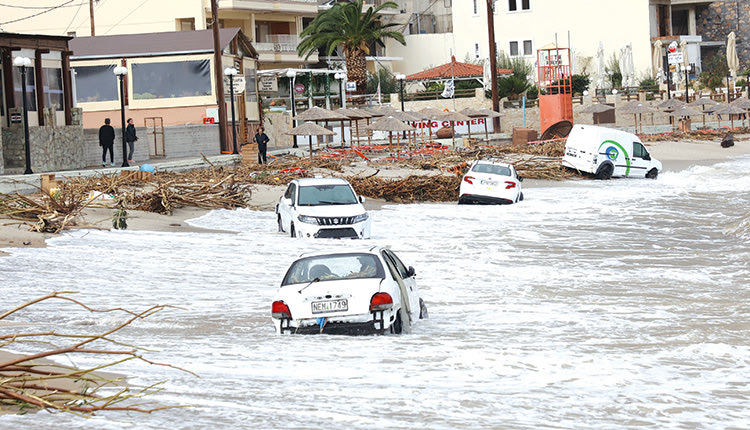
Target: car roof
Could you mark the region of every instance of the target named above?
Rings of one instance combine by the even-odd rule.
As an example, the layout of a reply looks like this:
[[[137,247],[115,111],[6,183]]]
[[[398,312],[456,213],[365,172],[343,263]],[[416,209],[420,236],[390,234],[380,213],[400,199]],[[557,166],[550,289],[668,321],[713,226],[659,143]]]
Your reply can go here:
[[[301,186],[329,185],[333,185],[344,184],[349,185],[348,181],[342,178],[300,178],[293,181],[296,182]]]
[[[299,255],[298,259],[319,256],[342,255],[361,253],[372,254],[377,253],[383,249],[390,249],[390,246],[373,246],[369,247],[363,247],[353,248],[343,252],[341,251],[336,251],[332,250],[328,251],[318,251],[303,253]]]
[[[499,166],[503,166],[511,168],[515,167],[512,164],[493,159],[480,159],[482,160],[477,160],[473,163],[476,164],[490,164]]]

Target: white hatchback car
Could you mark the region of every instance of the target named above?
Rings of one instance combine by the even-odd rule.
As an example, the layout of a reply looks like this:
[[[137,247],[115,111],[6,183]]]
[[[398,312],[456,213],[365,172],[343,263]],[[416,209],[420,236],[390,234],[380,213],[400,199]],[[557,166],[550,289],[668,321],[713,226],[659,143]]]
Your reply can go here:
[[[511,164],[490,160],[478,160],[473,162],[469,170],[462,178],[459,193],[459,204],[510,204],[522,201],[524,197],[521,188],[522,177],[518,176],[515,167]]]
[[[418,291],[413,267],[407,267],[389,248],[373,247],[357,251],[303,256],[291,264],[273,300],[271,314],[277,333],[323,334],[378,334],[410,332],[412,324],[418,319],[427,317],[427,311]]]
[[[328,238],[370,238],[371,218],[362,205],[364,198],[357,195],[352,187],[346,180],[339,178],[303,178],[294,180],[290,183],[276,207],[278,227],[280,232],[287,232],[293,237]]]

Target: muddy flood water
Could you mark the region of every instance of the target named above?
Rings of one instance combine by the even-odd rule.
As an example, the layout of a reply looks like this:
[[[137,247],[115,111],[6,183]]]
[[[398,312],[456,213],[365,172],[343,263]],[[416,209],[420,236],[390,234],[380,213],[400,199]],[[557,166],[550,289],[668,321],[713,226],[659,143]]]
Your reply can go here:
[[[190,223],[200,227],[231,230],[237,233],[171,233],[124,231],[74,231],[49,241],[46,249],[13,249],[0,262],[2,311],[53,291],[78,291],[75,297],[92,307],[143,310],[155,304],[178,305],[132,325],[115,337],[118,341],[148,349],[146,359],[185,367],[201,377],[133,360],[115,368],[137,388],[164,381],[164,390],[146,398],[161,405],[183,405],[187,407],[148,414],[108,412],[87,420],[67,414],[0,415],[0,428],[185,429],[230,428],[464,429],[617,428],[689,429],[750,428],[750,157],[663,174],[656,180],[579,181],[525,189],[525,201],[512,206],[462,207],[452,204],[388,205],[373,213],[373,239],[361,242],[293,240],[277,231],[273,212],[216,210]],[[373,244],[388,245],[414,269],[431,318],[417,322],[411,334],[396,336],[279,336],[270,322],[270,301],[290,263],[302,252],[359,248]],[[103,332],[126,319],[124,315],[94,315],[67,303],[43,303],[13,319],[34,331]],[[82,366],[102,362],[75,355],[70,363]]]

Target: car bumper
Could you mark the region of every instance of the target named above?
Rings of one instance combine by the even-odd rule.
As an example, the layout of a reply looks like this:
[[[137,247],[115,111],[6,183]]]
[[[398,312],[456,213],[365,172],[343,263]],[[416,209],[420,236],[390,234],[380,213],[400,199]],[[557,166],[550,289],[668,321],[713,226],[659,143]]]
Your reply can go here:
[[[346,238],[353,239],[365,239],[370,237],[370,226],[368,222],[362,222],[348,225],[326,226],[322,226],[315,224],[301,223],[295,223],[295,228],[297,233],[297,237],[314,238],[331,238],[342,239]]]
[[[506,198],[490,196],[480,195],[464,194],[459,197],[458,204],[473,204],[488,205],[495,204],[493,205],[511,204],[515,201]]]
[[[390,331],[390,327],[395,316],[392,312],[386,311],[378,311],[370,314],[354,315],[342,317],[337,317],[325,318],[321,320],[317,319],[303,319],[299,320],[281,319],[273,319],[278,334],[332,334],[355,335],[363,335],[384,334]]]

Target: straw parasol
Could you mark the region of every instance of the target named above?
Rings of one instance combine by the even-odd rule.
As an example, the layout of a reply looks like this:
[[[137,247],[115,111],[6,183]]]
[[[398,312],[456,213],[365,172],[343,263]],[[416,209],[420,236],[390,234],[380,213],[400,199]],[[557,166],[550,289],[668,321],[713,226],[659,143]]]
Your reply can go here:
[[[356,128],[357,140],[358,145],[359,143],[359,128],[358,121],[361,119],[367,119],[372,117],[372,114],[360,109],[348,108],[339,108],[334,112],[347,116],[350,122],[350,135],[353,140],[354,132],[351,125],[353,121]],[[343,126],[343,121],[342,124],[342,137],[344,133]]]
[[[419,111],[421,113],[428,118],[429,122],[428,120],[429,139],[432,140],[431,128],[431,124],[432,120],[436,120],[440,116],[445,113],[445,112],[438,109],[434,108],[428,106]]]
[[[713,113],[719,115],[724,114],[729,115],[731,123],[731,128],[733,128],[733,119],[732,115],[737,115],[745,113],[745,109],[741,108],[741,107],[730,104],[719,104],[719,105],[711,107]],[[717,116],[719,123],[720,128],[720,118]]]
[[[348,117],[342,114],[326,109],[314,106],[292,118],[295,120],[302,121],[325,121],[326,126],[329,121],[341,121],[342,129],[342,144],[343,142],[343,121],[349,119]]]
[[[680,107],[686,106],[686,103],[681,100],[675,98],[672,98],[665,100],[655,106],[661,109],[668,110],[673,110]]]
[[[707,97],[701,97],[689,103],[688,102],[688,106],[695,107],[700,107],[703,111],[703,126],[705,127],[706,124],[705,119],[705,112],[709,112],[706,108],[706,106],[713,106],[719,103]]]
[[[675,117],[686,117],[700,115],[704,113],[686,105],[684,106],[678,107],[671,111],[667,111],[667,115]],[[675,128],[673,121],[673,132]]]
[[[304,135],[309,136],[310,154],[310,158],[312,158],[313,151],[312,146],[312,136],[329,135],[336,134],[332,131],[328,130],[328,129],[317,124],[312,122],[306,122],[292,129],[285,134],[292,135]]]
[[[750,99],[749,99],[745,97],[740,97],[731,102],[731,104],[739,107],[746,111],[750,109]],[[744,115],[745,117],[748,115]],[[743,122],[744,124],[744,120],[743,118]]]
[[[504,114],[495,111],[491,109],[483,108],[477,110],[480,112],[482,112],[487,119],[491,118],[495,118],[503,116]],[[485,120],[485,130],[486,140],[489,141],[487,127],[487,120]],[[495,131],[496,133],[499,131]]]
[[[413,122],[417,122],[422,120],[421,116],[415,116],[412,112],[408,112],[395,110],[393,112],[389,113],[389,117],[392,117],[406,123]],[[404,131],[404,138],[406,138],[406,131]],[[416,133],[416,128],[414,128],[413,132]],[[416,134],[415,139],[416,141]]]
[[[471,119],[470,117],[459,112],[452,111],[446,112],[437,118],[444,121],[450,121],[452,132],[452,143],[455,148],[455,121],[470,121]]]
[[[460,113],[467,116],[471,118],[480,118],[485,116],[486,115],[482,112],[476,109],[470,108],[472,107],[467,107],[458,112]],[[471,126],[469,123],[468,132],[468,137],[471,138],[470,126]]]
[[[649,105],[645,104],[639,102],[639,103],[620,108],[621,112],[634,114],[634,125],[637,132],[638,128],[639,122],[638,119],[638,115],[645,113],[652,113],[658,111]],[[642,125],[641,123],[640,132],[642,135]]]
[[[612,106],[600,103],[594,103],[581,110],[582,113],[590,113],[594,114],[606,112],[616,109]],[[600,124],[597,117],[596,125]]]
[[[411,131],[415,129],[413,126],[406,124],[400,120],[390,116],[379,119],[372,124],[365,127],[365,129],[381,131],[389,131],[389,147],[392,147],[392,140],[393,132]]]

